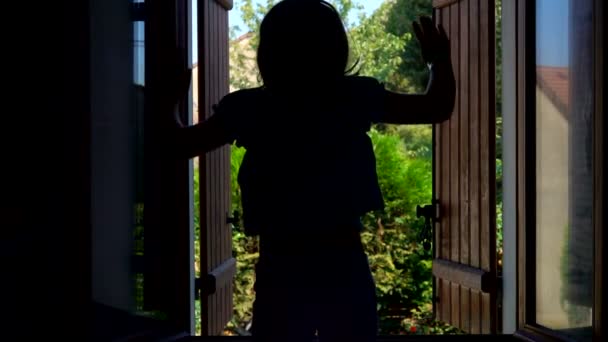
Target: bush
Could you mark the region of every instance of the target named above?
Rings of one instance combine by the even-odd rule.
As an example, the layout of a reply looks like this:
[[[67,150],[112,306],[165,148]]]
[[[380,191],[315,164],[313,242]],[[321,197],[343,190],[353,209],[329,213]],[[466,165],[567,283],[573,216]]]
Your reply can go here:
[[[419,237],[424,226],[424,222],[416,217],[415,212],[416,205],[429,204],[431,200],[432,182],[431,160],[427,158],[420,158],[407,151],[402,139],[396,133],[383,133],[372,129],[370,133],[373,143],[377,166],[378,178],[385,201],[385,211],[369,213],[363,220],[365,228],[362,237],[376,284],[381,334],[393,334],[402,332],[401,321],[410,315],[410,311],[429,305],[432,296],[431,251],[425,250],[420,242]]]

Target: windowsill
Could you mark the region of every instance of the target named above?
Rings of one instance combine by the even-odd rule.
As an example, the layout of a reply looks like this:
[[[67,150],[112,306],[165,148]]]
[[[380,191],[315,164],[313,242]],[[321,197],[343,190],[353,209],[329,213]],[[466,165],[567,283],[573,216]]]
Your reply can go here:
[[[91,335],[93,341],[176,341],[184,338],[187,334],[171,327],[164,322],[150,318],[133,315],[125,311],[97,303],[93,303],[93,321]]]
[[[150,318],[133,315],[123,311],[97,303],[94,303],[93,341],[178,341],[182,342],[193,341],[219,341],[250,342],[254,340],[249,336],[215,336],[211,337],[189,336],[185,332],[181,332],[169,326],[164,322]],[[445,341],[466,339],[468,341],[481,341],[504,342],[518,340],[512,335],[406,335],[402,336],[379,336],[376,342],[385,342],[408,341],[412,342],[423,341]]]
[[[424,341],[448,341],[453,340],[480,341],[505,342],[518,340],[512,335],[414,335],[409,335],[405,336],[379,336],[376,342],[384,342],[407,341],[411,342]],[[249,337],[228,336],[224,337],[199,337],[191,337],[185,338],[179,341],[222,341],[247,342],[254,341]]]

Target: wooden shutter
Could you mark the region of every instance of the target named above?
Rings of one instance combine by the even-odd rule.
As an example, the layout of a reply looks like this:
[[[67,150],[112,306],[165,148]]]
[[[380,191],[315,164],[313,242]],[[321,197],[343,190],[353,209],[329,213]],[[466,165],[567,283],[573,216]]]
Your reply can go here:
[[[454,111],[450,120],[435,126],[435,195],[439,202],[439,218],[435,227],[435,258],[433,264],[433,274],[435,278],[435,312],[438,319],[473,334],[482,334],[496,333],[497,327],[495,188],[495,42],[495,0],[433,0],[435,22],[442,24],[451,39],[451,56],[457,83],[457,93]]]
[[[163,68],[173,64],[175,46],[183,44],[183,33],[178,27],[178,11],[182,12],[185,2],[182,0],[175,2],[161,0],[146,0],[145,5],[145,47],[144,156],[145,175],[144,184],[144,280],[144,309],[162,313],[176,327],[185,331],[191,331],[192,327],[194,292],[191,215],[190,217],[191,168],[187,160],[177,160],[166,148],[166,130],[174,125],[171,105],[159,100],[168,92],[174,91],[173,86],[163,79]]]
[[[200,215],[201,229],[200,239],[201,247],[201,274],[208,274],[201,285],[202,335],[219,335],[232,317],[233,303],[233,278],[236,268],[236,261],[232,255],[232,241],[231,226],[227,220],[231,209],[230,190],[230,146],[224,146],[200,158],[200,201],[201,211]],[[216,104],[229,91],[228,60],[228,11],[232,6],[232,1],[204,0],[198,2],[199,34],[199,59],[198,78],[201,82],[198,91],[200,117],[208,118],[212,111],[212,105]]]

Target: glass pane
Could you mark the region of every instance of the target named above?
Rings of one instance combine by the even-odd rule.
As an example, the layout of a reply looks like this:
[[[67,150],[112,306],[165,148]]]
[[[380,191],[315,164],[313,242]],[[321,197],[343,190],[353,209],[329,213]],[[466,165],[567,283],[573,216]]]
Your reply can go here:
[[[593,77],[592,40],[592,0],[536,0],[536,29],[536,195],[536,323],[582,340],[590,339],[592,311],[593,250],[592,207],[593,202],[592,157]]]
[[[144,227],[143,223],[144,203],[144,161],[143,157],[144,151],[144,143],[143,139],[144,127],[144,111],[145,61],[145,22],[142,20],[137,20],[133,22],[133,80],[135,96],[134,104],[135,116],[134,124],[135,132],[135,146],[134,150],[135,160],[135,167],[134,178],[136,183],[134,210],[135,210],[133,252],[136,266],[133,269],[135,303],[136,312],[142,313],[144,309],[143,267],[144,243]],[[134,4],[143,3],[143,0],[132,0]]]

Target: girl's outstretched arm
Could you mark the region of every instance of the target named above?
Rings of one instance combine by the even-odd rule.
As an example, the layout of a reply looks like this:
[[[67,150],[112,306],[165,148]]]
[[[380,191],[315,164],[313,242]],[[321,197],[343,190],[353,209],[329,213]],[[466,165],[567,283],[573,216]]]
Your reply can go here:
[[[173,108],[171,127],[169,131],[167,144],[168,148],[167,154],[179,158],[192,158],[202,155],[223,145],[231,142],[223,121],[217,115],[213,115],[205,121],[194,125],[186,125],[182,123],[179,113],[179,102],[185,98],[188,92],[191,81],[191,69],[184,69],[181,62],[183,55],[183,51],[177,49],[176,54],[174,67],[164,69],[164,83],[172,85],[167,93],[169,106]]]
[[[456,87],[450,56],[449,41],[444,30],[440,25],[437,29],[429,17],[422,17],[419,24],[415,22],[413,26],[417,38],[420,43],[423,57],[425,61],[430,67],[430,77],[426,92],[422,94],[406,94],[386,91],[385,102],[385,113],[381,121],[386,123],[403,124],[430,124],[442,122],[450,117],[454,106]]]
[[[174,130],[172,136],[172,151],[175,156],[183,158],[193,158],[206,153],[231,142],[223,124],[217,115],[212,115],[210,118],[203,122],[190,126],[182,126],[178,121],[178,125]]]

